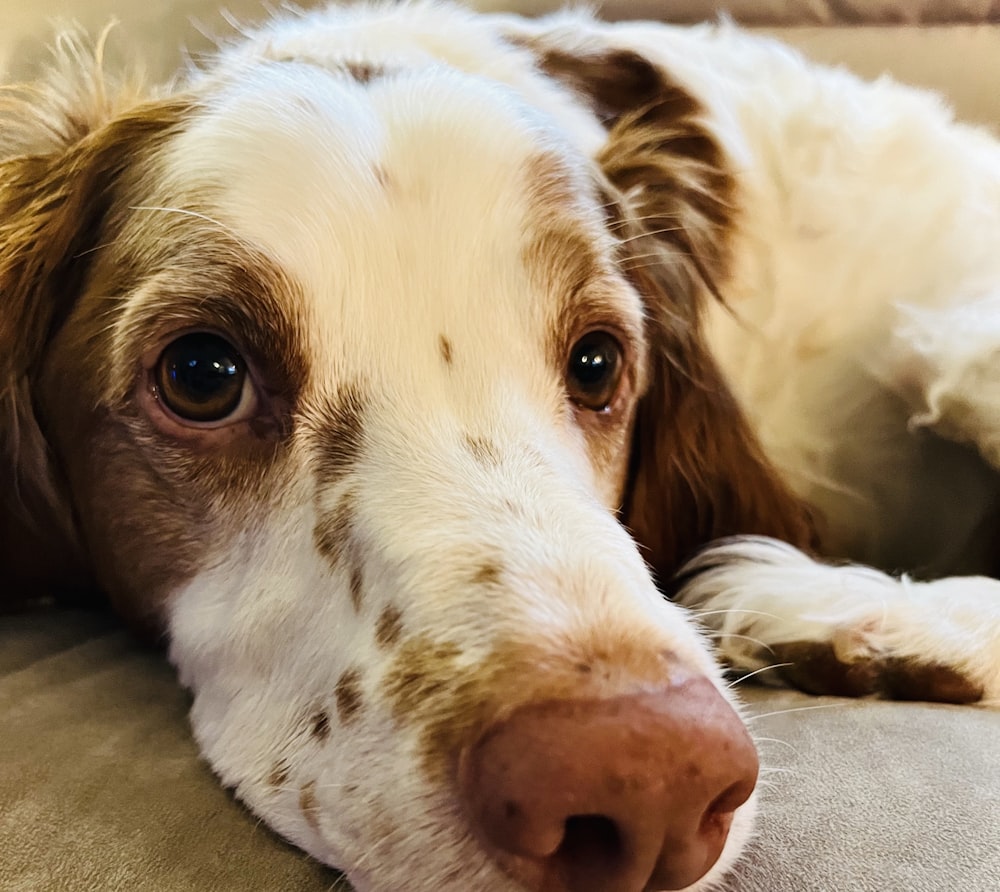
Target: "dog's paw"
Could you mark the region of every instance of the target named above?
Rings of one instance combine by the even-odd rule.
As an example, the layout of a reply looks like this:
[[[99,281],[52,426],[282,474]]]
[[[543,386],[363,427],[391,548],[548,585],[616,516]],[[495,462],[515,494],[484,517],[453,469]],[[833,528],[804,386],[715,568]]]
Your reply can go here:
[[[985,690],[967,674],[943,663],[923,661],[917,656],[903,657],[853,645],[844,646],[843,641],[866,637],[865,632],[871,624],[866,622],[859,628],[844,627],[834,628],[830,641],[801,641],[777,643],[769,647],[769,659],[776,663],[775,671],[781,679],[808,693],[853,697],[875,696],[899,700],[918,700],[962,704],[980,702]]]
[[[702,553],[683,570],[677,601],[693,609],[716,639],[721,657],[737,670],[754,673],[761,681],[790,684],[810,693],[958,703],[982,702],[1000,706],[1000,581],[981,577],[953,577],[926,583],[890,576],[866,567],[823,565],[784,543],[757,537],[743,537],[722,542]]]

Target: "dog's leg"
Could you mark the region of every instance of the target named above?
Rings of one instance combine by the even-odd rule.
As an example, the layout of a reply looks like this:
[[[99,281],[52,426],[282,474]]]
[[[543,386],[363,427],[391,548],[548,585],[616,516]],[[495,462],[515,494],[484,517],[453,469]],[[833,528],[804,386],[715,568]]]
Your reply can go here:
[[[761,537],[738,537],[724,540],[704,551],[682,571],[677,601],[689,607],[712,632],[722,657],[741,673],[758,671],[760,680],[789,683],[812,693],[927,700],[960,703],[977,702],[1000,707],[1000,581],[985,577],[950,577],[931,582],[918,582],[856,565],[825,566],[785,543]]]

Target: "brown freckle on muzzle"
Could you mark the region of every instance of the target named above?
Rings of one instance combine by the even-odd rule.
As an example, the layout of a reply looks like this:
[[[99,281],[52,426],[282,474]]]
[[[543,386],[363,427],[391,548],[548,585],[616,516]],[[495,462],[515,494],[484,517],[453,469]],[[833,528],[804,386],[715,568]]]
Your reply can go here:
[[[375,628],[375,641],[380,648],[386,649],[391,647],[397,643],[402,633],[402,612],[393,605],[387,605],[380,615]]]
[[[275,764],[269,774],[266,782],[273,787],[281,787],[285,785],[289,778],[290,774],[290,767],[284,759],[279,759]]]
[[[419,635],[404,642],[385,679],[385,688],[397,719],[402,725],[413,713],[414,707],[424,704],[447,689],[447,680],[454,676],[455,663],[461,652],[458,646],[449,642],[435,642],[426,636]]]
[[[310,720],[311,733],[313,737],[322,742],[328,738],[330,731],[330,719],[328,713],[324,710],[320,710],[314,714]]]
[[[360,565],[356,563],[351,568],[349,584],[349,589],[352,606],[356,612],[360,612],[363,603],[364,589],[364,580],[363,571]]]
[[[351,669],[344,672],[338,680],[335,691],[338,715],[343,725],[348,725],[357,717],[363,707],[363,701],[360,686],[360,672],[356,669]]]
[[[319,803],[315,791],[317,785],[316,781],[311,781],[302,787],[300,791],[299,802],[299,806],[306,821],[312,829],[318,832],[319,828],[318,814],[319,812]]]
[[[319,518],[313,531],[313,537],[317,550],[327,559],[331,566],[336,566],[342,561],[350,539],[356,496],[354,492],[350,490],[343,494],[336,506]]]

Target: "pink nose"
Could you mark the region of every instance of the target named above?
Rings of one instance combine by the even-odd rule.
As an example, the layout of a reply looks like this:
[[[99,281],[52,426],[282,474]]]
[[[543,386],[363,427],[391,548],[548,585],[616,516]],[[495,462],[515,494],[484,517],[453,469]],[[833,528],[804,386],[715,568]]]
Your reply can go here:
[[[759,769],[756,752],[744,725],[708,679],[698,677],[663,690],[608,699],[546,701],[523,706],[493,726],[460,757],[460,786],[473,826],[500,864],[533,892],[645,892],[682,889],[699,879],[714,865],[723,850],[734,811],[750,797]]]

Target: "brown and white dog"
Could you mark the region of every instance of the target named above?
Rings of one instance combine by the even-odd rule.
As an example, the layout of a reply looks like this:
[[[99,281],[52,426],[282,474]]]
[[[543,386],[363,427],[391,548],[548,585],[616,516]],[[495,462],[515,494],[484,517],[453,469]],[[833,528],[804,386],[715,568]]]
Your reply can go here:
[[[956,124],[933,97],[812,67],[787,49],[725,27],[607,26],[575,14],[532,22],[416,3],[331,10],[277,20],[158,92],[113,80],[71,40],[47,83],[0,93],[0,584],[8,597],[96,587],[135,625],[161,635],[193,699],[193,732],[221,780],[282,835],[375,892],[622,892],[709,887],[733,862],[750,831],[758,760],[704,634],[681,604],[696,608],[732,667],[773,673],[809,690],[989,703],[1000,698],[1000,538],[1000,147],[986,135]],[[922,583],[851,564],[823,565],[798,548],[936,579]]]

